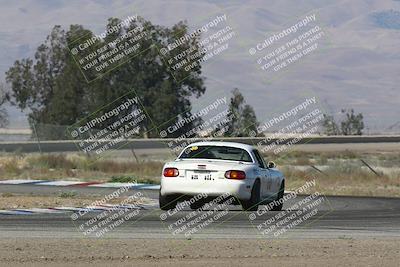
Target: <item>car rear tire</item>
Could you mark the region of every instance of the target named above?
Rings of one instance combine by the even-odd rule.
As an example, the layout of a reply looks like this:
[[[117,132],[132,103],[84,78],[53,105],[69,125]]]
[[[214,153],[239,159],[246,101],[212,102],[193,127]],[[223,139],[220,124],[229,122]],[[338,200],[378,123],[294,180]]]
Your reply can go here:
[[[190,207],[192,210],[196,210],[202,208],[205,204],[205,202],[200,200],[199,200],[195,202],[191,204],[190,203]]]
[[[175,208],[176,208],[177,203],[177,199],[172,195],[164,195],[166,196],[161,195],[161,192],[159,192],[159,205],[161,210],[171,210]]]
[[[280,201],[283,198],[284,194],[285,185],[284,180],[281,183],[281,185],[277,195],[276,201]],[[281,211],[283,206],[283,201],[281,201],[279,205],[275,205],[273,206],[272,211]]]
[[[246,200],[242,201],[242,209],[245,211],[257,211],[260,203],[260,181],[258,180],[257,179],[254,183],[251,194],[251,196],[250,200]]]

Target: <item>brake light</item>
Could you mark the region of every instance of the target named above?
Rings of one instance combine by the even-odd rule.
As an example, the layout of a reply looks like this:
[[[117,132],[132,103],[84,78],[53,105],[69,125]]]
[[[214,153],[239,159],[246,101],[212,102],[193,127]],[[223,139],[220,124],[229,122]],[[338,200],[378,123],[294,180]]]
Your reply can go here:
[[[165,168],[163,172],[163,176],[166,177],[176,177],[180,174],[179,173],[178,169],[174,168]]]
[[[225,176],[228,179],[233,179],[242,180],[246,178],[246,175],[244,171],[232,170],[228,171],[226,171]]]

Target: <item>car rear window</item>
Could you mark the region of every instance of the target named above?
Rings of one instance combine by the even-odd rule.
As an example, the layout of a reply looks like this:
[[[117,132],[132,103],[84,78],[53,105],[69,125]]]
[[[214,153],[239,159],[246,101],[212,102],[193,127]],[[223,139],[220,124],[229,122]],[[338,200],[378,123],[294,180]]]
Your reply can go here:
[[[222,146],[192,146],[185,149],[179,158],[182,159],[194,158],[199,159],[210,159],[229,160],[234,161],[253,162],[249,154],[246,150],[238,148]]]

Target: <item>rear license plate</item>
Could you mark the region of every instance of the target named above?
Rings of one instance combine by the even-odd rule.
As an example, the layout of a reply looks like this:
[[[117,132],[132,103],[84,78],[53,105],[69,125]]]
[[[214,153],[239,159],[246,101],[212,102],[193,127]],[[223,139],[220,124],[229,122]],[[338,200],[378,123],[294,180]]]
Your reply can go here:
[[[194,171],[190,173],[189,176],[192,180],[213,180],[212,174],[210,172],[198,171]]]

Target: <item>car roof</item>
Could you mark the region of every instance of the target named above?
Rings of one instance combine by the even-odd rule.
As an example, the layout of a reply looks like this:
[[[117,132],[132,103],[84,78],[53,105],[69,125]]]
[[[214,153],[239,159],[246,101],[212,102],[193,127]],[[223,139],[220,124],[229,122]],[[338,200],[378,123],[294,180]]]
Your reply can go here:
[[[204,141],[200,142],[196,142],[189,145],[186,147],[197,146],[225,146],[229,147],[240,148],[248,151],[252,151],[254,149],[253,146],[246,144],[234,142],[230,142],[214,141]]]

